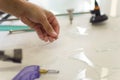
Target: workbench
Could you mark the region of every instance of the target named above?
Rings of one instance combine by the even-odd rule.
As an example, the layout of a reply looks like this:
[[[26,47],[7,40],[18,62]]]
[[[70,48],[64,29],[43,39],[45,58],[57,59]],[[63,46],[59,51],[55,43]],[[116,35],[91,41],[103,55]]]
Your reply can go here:
[[[93,25],[89,23],[90,14],[85,14],[83,15],[78,15],[74,16],[73,24],[69,24],[68,16],[60,16],[56,18],[58,19],[60,26],[60,32],[58,40],[54,41],[53,43],[45,42],[39,39],[35,31],[30,32],[26,32],[11,34],[9,34],[9,31],[0,31],[0,50],[12,50],[15,48],[21,48],[23,51],[23,59],[21,64],[19,64],[11,62],[0,61],[0,80],[12,80],[13,77],[22,69],[27,66],[32,65],[38,65],[42,68],[59,70],[61,72],[58,74],[47,74],[41,75],[40,79],[36,79],[39,80],[120,80],[120,57],[120,28],[119,24],[120,18],[114,18],[110,17],[109,20],[103,23],[97,25]],[[14,22],[14,20],[11,24],[10,22],[9,25],[17,25],[15,24],[21,25],[21,22]]]

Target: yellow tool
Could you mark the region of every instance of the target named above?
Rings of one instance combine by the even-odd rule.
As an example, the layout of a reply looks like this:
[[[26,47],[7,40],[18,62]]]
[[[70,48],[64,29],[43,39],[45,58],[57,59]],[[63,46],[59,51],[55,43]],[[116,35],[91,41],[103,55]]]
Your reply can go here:
[[[60,72],[57,70],[52,70],[40,69],[40,74],[53,73],[57,74],[58,73]]]

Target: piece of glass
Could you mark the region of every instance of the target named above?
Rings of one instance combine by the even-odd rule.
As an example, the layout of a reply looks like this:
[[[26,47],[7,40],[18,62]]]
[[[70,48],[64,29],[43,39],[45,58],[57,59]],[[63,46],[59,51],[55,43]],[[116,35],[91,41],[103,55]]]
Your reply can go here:
[[[93,4],[94,0],[29,0],[29,1],[41,6],[51,11],[56,14],[63,14],[67,13],[67,9],[74,9],[75,11],[74,10],[75,13],[82,12],[89,12],[90,11],[92,6],[91,5]]]

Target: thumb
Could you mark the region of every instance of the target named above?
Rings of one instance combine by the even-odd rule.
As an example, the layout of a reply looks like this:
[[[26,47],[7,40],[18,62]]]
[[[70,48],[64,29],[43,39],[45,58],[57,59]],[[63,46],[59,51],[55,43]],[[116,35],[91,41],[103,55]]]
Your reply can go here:
[[[53,37],[57,37],[57,34],[53,28],[50,24],[46,18],[41,24],[43,25],[43,27],[47,34]]]

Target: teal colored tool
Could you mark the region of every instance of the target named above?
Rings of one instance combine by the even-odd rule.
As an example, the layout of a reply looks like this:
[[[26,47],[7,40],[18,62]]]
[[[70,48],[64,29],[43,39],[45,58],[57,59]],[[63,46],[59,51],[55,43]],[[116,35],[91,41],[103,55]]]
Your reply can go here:
[[[0,31],[9,31],[10,35],[11,34],[14,32],[26,32],[35,31],[32,29],[28,26],[16,25],[0,25]]]
[[[29,29],[31,28],[27,26],[15,25],[0,25],[0,31],[4,31],[17,30],[22,30]]]

